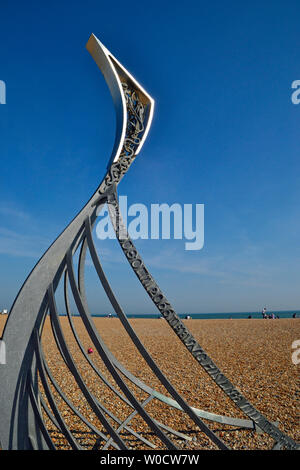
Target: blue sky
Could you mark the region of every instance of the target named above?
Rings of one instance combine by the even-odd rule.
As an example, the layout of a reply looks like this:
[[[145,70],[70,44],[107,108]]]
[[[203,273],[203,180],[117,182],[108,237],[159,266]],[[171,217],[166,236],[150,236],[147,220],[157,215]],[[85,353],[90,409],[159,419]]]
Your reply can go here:
[[[88,1],[16,2],[2,1],[0,9],[0,79],[6,83],[6,105],[0,105],[0,153],[1,157],[0,216],[0,308],[9,308],[22,283],[45,250],[79,211],[95,190],[103,176],[114,142],[114,111],[112,101],[103,78],[84,45],[93,32],[156,100],[156,106],[153,124],[143,149],[119,187],[119,195],[128,195],[128,203],[205,204],[205,244],[201,251],[186,251],[182,240],[137,240],[136,244],[150,270],[178,313],[256,311],[265,305],[272,310],[299,309],[300,168],[299,149],[300,106],[292,103],[292,81],[300,79],[299,26],[300,3],[295,1],[250,2],[158,1],[107,2]],[[96,242],[112,285],[127,313],[154,313],[154,308],[126,264],[115,241]],[[90,306],[93,313],[105,313],[111,310],[91,269],[87,266]]]

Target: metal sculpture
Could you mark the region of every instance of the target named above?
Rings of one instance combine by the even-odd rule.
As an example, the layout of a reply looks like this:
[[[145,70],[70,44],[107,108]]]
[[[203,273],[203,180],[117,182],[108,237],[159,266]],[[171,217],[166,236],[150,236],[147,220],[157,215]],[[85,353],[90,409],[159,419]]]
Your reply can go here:
[[[154,444],[139,432],[130,427],[130,423],[136,415],[140,416],[166,449],[177,449],[176,438],[190,440],[189,436],[167,426],[153,418],[147,410],[147,403],[157,400],[188,415],[198,428],[220,449],[229,448],[203,420],[217,422],[241,428],[266,432],[275,440],[274,448],[296,449],[298,445],[254,408],[222,373],[190,333],[160,289],[145,265],[123,224],[118,203],[117,186],[140,151],[149,131],[153,115],[154,101],[140,85],[93,34],[86,46],[104,75],[114,101],[117,117],[115,142],[107,172],[99,187],[87,204],[41,258],[25,282],[18,295],[9,314],[2,339],[6,346],[6,364],[0,364],[0,440],[2,449],[56,449],[55,444],[45,424],[45,414],[63,435],[72,449],[83,448],[58,408],[57,397],[65,402],[75,416],[85,424],[97,438],[96,447],[100,449],[128,449],[122,434],[124,430],[148,448],[155,448]],[[194,358],[210,377],[249,419],[242,419],[219,415],[191,407],[173,386],[150,355],[132,327],[113,292],[104,272],[93,241],[92,230],[97,217],[97,212],[104,204],[108,205],[112,223],[122,250],[132,269],[159,311]],[[93,263],[106,294],[129,337],[152,371],[171,396],[165,396],[130,373],[106,346],[94,323],[88,309],[83,272],[88,251],[91,256]],[[91,393],[74,361],[62,330],[56,304],[55,293],[63,277],[66,311],[75,340],[83,355],[103,383],[132,410],[125,420],[121,420]],[[63,391],[53,376],[43,353],[41,339],[44,323],[48,313],[59,352],[90,407],[101,423],[102,429],[98,428],[81,413]],[[69,286],[87,332],[116,386],[92,362],[77,333],[71,312],[68,290]],[[138,399],[129,384],[146,393],[148,397],[142,401]],[[77,279],[74,270],[74,255],[79,252]]]

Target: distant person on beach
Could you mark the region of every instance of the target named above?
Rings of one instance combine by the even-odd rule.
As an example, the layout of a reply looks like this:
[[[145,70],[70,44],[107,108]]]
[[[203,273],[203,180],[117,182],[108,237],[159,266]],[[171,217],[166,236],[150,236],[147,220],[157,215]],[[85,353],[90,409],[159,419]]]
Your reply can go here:
[[[262,315],[263,319],[264,319],[268,318],[266,312],[267,310],[265,306],[262,311]]]
[[[292,317],[295,318],[296,318],[297,314],[295,312]]]

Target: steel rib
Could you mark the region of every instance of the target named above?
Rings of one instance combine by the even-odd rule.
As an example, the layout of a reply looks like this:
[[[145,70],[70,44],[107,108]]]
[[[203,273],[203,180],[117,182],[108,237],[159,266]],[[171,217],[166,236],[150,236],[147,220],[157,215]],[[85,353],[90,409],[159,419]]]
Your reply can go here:
[[[108,440],[107,436],[106,436],[100,431],[87,419],[80,412],[66,396],[62,391],[61,389],[54,378],[48,366],[46,361],[44,359],[44,364],[45,370],[57,392],[65,402],[72,410],[78,417],[80,419],[97,435],[105,440]],[[113,446],[119,449],[119,446],[113,442]]]
[[[68,279],[68,275],[66,270],[65,275],[65,295],[67,315],[68,316],[71,328],[76,341],[83,355],[95,372],[104,383],[108,387],[122,400],[128,405],[132,408],[132,404],[128,401],[126,397],[122,396],[118,390],[107,380],[95,365],[90,359],[86,353],[84,348],[77,334],[74,324],[72,320],[72,316],[70,312],[67,290],[66,288]],[[130,433],[150,447],[155,448],[157,447],[146,439],[141,436],[129,427],[127,426],[124,428]],[[108,410],[98,401],[97,401],[99,405],[113,420],[119,424],[122,422]]]
[[[127,378],[144,391],[153,395],[159,400],[179,410],[183,411],[179,404],[173,399],[162,394],[151,388],[139,379],[134,376],[117,360],[109,350],[107,352],[110,356],[114,364]],[[200,417],[212,421],[237,427],[249,428],[250,429],[255,429],[254,421],[250,420],[230,417],[224,415],[220,415],[192,407],[190,408]],[[87,248],[88,248],[86,236],[85,236],[81,247],[78,266],[78,288],[81,294],[83,302],[87,311],[88,311],[88,305],[87,305],[83,271],[86,255]],[[91,228],[97,219],[91,215]]]
[[[112,361],[117,369],[136,386],[160,401],[182,411],[182,408],[178,405],[176,401],[154,390],[131,374],[115,357],[107,348],[106,353],[110,356]],[[85,305],[87,312],[89,312],[86,300],[83,270],[85,262],[87,248],[88,248],[86,236],[82,242],[79,259],[78,270],[78,289],[82,297],[82,300]],[[156,420],[154,420],[160,427],[177,436],[186,440],[191,440],[190,437],[167,426]],[[199,415],[215,421],[219,419],[221,423],[226,422],[221,420],[225,417],[202,411],[194,408],[195,413],[199,414]],[[118,396],[130,406],[132,406],[130,402],[115,389],[109,382],[105,382]],[[253,427],[252,422],[244,420],[236,420],[233,418],[235,425],[241,427],[242,423],[246,423],[249,427]],[[71,327],[75,335],[76,333],[74,325],[72,321],[72,316],[69,308],[67,308],[68,316],[71,323]],[[103,381],[103,377],[95,366],[92,361],[91,362],[87,356],[87,359],[96,372]],[[103,349],[106,345],[102,342]],[[100,335],[98,339],[102,341]],[[66,272],[65,279],[66,281],[67,274]]]
[[[190,407],[175,389],[159,368],[136,334],[129,322],[126,316],[113,293],[103,270],[97,253],[94,244],[91,232],[91,227],[90,218],[88,217],[85,222],[87,240],[90,252],[97,272],[100,280],[107,295],[115,311],[119,317],[125,329],[141,354],[149,366],[164,386],[177,402],[179,405],[209,438],[220,448],[224,450],[228,448],[223,441],[216,436],[210,429]]]
[[[31,370],[28,374],[27,385],[32,406],[36,417],[40,428],[43,435],[50,450],[54,450],[57,448],[56,447],[52,440],[46,427],[42,416],[41,411],[39,406],[33,389],[32,380],[32,375]]]
[[[125,429],[127,428],[127,424],[138,414],[137,410],[134,410],[120,425],[117,430],[118,434],[123,428]],[[152,396],[148,396],[147,399],[142,402],[141,406],[145,407],[153,398]],[[104,444],[103,450],[105,450],[109,447],[111,438],[105,445]],[[155,446],[154,447],[155,449]]]
[[[49,403],[53,411],[54,415],[56,419],[59,424],[60,428],[73,449],[78,450],[82,449],[81,447],[73,436],[67,425],[65,423],[59,411],[49,386],[45,371],[44,366],[42,359],[42,355],[38,333],[35,331],[34,337],[35,339],[36,354],[38,366],[39,371],[41,380]]]
[[[68,349],[65,341],[64,336],[61,330],[58,319],[58,315],[56,305],[53,293],[53,289],[51,284],[48,290],[49,302],[49,306],[51,318],[51,323],[56,333],[59,344],[63,351],[64,357],[67,361],[66,363],[80,388],[92,409],[98,418],[109,434],[113,437],[115,441],[123,450],[127,449],[126,445],[105,417],[94,398],[86,386],[72,358],[71,354]]]
[[[103,348],[98,336],[98,332],[93,326],[88,314],[85,310],[75,280],[71,251],[69,250],[67,254],[67,263],[71,288],[73,292],[74,299],[89,334],[103,361],[116,382],[120,388],[132,404],[134,408],[138,410],[139,414],[143,417],[145,421],[161,440],[169,449],[175,449],[177,448],[161,430],[149,415],[143,408],[122,379],[114,366],[111,360]]]

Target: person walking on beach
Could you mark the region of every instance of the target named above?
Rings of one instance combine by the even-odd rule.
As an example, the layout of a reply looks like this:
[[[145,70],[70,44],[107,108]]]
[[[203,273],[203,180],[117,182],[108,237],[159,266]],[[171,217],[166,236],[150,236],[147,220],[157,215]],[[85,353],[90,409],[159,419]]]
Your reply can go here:
[[[267,318],[266,312],[267,310],[265,306],[262,311],[262,315],[263,319]]]

